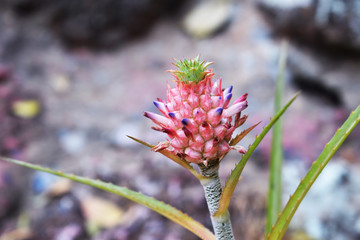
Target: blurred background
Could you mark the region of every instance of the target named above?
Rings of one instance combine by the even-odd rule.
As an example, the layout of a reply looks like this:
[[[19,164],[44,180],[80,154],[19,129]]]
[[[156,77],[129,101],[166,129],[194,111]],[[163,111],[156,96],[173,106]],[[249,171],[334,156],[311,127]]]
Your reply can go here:
[[[173,59],[191,58],[200,55],[203,60],[215,62],[212,66],[217,77],[222,77],[224,86],[234,85],[234,96],[248,92],[249,107],[243,112],[249,115],[245,128],[261,121],[263,127],[273,114],[274,87],[281,40],[289,40],[288,64],[284,102],[289,100],[300,89],[301,95],[284,115],[284,202],[288,198],[327,142],[349,114],[360,102],[360,2],[356,0],[214,0],[208,1],[162,0],[1,0],[0,5],[0,155],[49,166],[57,169],[107,181],[153,196],[175,206],[210,228],[211,226],[202,188],[193,176],[166,158],[128,139],[125,135],[130,135],[154,144],[166,137],[151,130],[151,121],[143,117],[143,111],[156,111],[152,101],[159,97],[164,99],[166,94],[166,81],[173,77],[165,71],[173,68]],[[120,197],[49,175],[0,162],[0,240],[80,240],[85,239],[104,240],[127,239],[156,240],[197,239],[194,235],[154,212]],[[360,130],[358,126],[329,164],[300,207],[285,238],[290,239],[360,239]],[[268,135],[247,165],[232,199],[230,209],[234,231],[239,239],[262,239],[265,220],[270,138]],[[223,182],[240,158],[239,154],[231,153],[223,161],[220,169]],[[242,143],[246,148],[262,128],[258,126]]]

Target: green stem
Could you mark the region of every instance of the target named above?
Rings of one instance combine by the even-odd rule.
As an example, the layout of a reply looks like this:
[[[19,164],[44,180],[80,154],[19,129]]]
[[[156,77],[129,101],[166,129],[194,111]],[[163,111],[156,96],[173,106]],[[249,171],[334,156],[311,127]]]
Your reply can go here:
[[[231,225],[230,215],[228,211],[224,214],[220,216],[213,216],[217,211],[219,206],[219,202],[222,191],[222,189],[218,173],[219,166],[218,164],[214,166],[205,167],[204,165],[199,165],[200,169],[202,175],[206,177],[206,178],[200,181],[204,189],[207,203],[210,214],[213,227],[217,240],[233,240],[234,237]]]

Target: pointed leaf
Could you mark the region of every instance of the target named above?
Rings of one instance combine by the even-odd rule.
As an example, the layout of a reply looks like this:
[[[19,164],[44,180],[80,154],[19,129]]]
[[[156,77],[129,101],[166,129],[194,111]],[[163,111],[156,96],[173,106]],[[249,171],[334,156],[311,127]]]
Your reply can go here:
[[[262,132],[258,135],[253,143],[249,148],[247,152],[242,157],[241,161],[235,166],[226,182],[223,192],[220,199],[218,212],[215,213],[215,216],[221,216],[226,213],[228,208],[231,197],[240,177],[241,174],[248,160],[262,140],[271,128],[287,109],[298,96],[300,94],[298,93],[276,114],[264,128]]]
[[[202,239],[206,239],[215,240],[215,236],[206,228],[201,224],[179,210],[163,202],[135,191],[130,190],[124,187],[117,186],[113,184],[101,181],[79,176],[72,174],[64,173],[60,171],[57,171],[37,165],[20,161],[13,159],[4,157],[0,157],[0,159],[15,164],[25,167],[40,171],[45,172],[62,177],[97,188],[101,189],[105,191],[113,193],[145,206],[162,215],[192,232]]]
[[[188,170],[197,178],[200,180],[205,179],[205,177],[200,174],[187,162],[171,152],[165,149],[158,151],[159,152],[162,154],[175,162]],[[131,136],[126,135],[128,137],[139,143],[140,143],[150,148],[156,147],[154,146],[156,145],[152,145],[136,138]]]
[[[282,134],[282,121],[280,118],[274,125],[273,130],[271,155],[269,171],[269,185],[267,211],[267,220],[266,224],[265,233],[266,234],[270,233],[271,227],[275,223],[282,206],[281,202],[282,196],[282,167],[283,157]],[[275,112],[278,112],[281,108],[283,95],[284,83],[284,76],[286,67],[287,49],[287,42],[283,40],[279,62],[279,66],[277,79],[276,83]]]
[[[236,145],[238,143],[252,130],[261,123],[261,121],[259,122],[254,125],[243,131],[230,141],[229,145],[232,146]]]
[[[360,106],[358,106],[356,110],[350,114],[350,115],[343,125],[337,131],[330,141],[325,145],[325,147],[304,178],[300,183],[294,193],[291,197],[279,216],[276,223],[267,239],[270,240],[279,240],[283,237],[292,218],[303,199],[312,185],[324,168],[329,161],[347,137],[352,131],[355,127],[360,121]]]
[[[155,145],[152,145],[146,142],[131,136],[127,135],[126,136],[135,141],[148,147],[151,148],[155,147]]]

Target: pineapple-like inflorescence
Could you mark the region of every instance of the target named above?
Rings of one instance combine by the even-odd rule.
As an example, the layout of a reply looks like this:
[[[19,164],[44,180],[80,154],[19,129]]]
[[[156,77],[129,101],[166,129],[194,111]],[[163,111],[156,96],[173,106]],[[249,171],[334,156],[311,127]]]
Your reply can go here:
[[[199,57],[190,60],[178,61],[174,64],[179,70],[169,70],[175,78],[176,86],[172,89],[168,83],[167,96],[167,101],[160,100],[154,102],[155,105],[164,116],[150,112],[145,112],[144,115],[152,120],[157,126],[151,127],[155,130],[163,132],[167,134],[169,138],[167,142],[161,142],[152,150],[157,151],[167,149],[189,162],[196,163],[204,163],[206,166],[209,161],[220,161],[230,149],[235,149],[241,153],[246,153],[245,147],[237,146],[233,147],[229,145],[234,130],[245,122],[247,115],[241,116],[241,111],[247,107],[247,94],[242,95],[230,105],[230,101],[232,97],[232,86],[222,90],[221,83],[221,79],[217,79],[214,84],[212,80],[214,74],[211,69],[206,69],[211,63],[200,61]]]

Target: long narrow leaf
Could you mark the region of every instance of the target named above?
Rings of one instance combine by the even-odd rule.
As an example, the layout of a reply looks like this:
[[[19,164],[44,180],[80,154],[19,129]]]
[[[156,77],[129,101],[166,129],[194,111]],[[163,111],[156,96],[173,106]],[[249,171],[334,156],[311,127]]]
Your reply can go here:
[[[175,208],[171,206],[153,198],[134,191],[128,189],[124,187],[117,186],[110,183],[103,182],[99,180],[95,180],[71,174],[64,173],[60,171],[56,171],[33,164],[24,162],[9,158],[4,157],[0,157],[0,159],[22,166],[36,170],[45,172],[62,177],[75,181],[101,189],[105,191],[113,193],[143,205],[164,216],[176,223],[182,226],[195,234],[199,237],[203,239],[215,240],[215,236],[206,228],[201,224],[182,212]]]
[[[165,149],[158,151],[162,154],[188,170],[197,178],[200,180],[207,178],[205,177],[200,174],[187,162],[182,159],[176,155]],[[136,138],[131,136],[126,136],[128,137],[135,141],[144,145],[150,148],[156,147],[154,146],[156,145],[152,145]]]
[[[277,217],[281,210],[282,184],[282,167],[283,157],[282,134],[282,120],[281,118],[274,124],[273,131],[272,142],[271,157],[269,170],[269,183],[267,217],[267,221],[266,225],[265,234],[270,233],[272,224],[275,224]],[[279,62],[279,66],[277,79],[276,83],[275,106],[275,112],[278,112],[281,108],[283,95],[284,83],[284,78],[286,66],[287,50],[287,43],[284,41],[282,44],[281,52]]]
[[[230,141],[229,145],[232,146],[236,145],[239,142],[249,133],[257,126],[262,122],[259,122],[254,125],[244,130],[234,138]]]
[[[360,120],[360,106],[358,106],[354,112],[352,112],[348,118],[342,126],[337,131],[330,141],[327,143],[325,147],[304,178],[299,184],[293,195],[292,195],[278,218],[276,223],[272,229],[270,234],[267,239],[270,240],[278,240],[282,239],[293,216],[303,199],[312,185],[324,168],[329,161],[347,137],[352,131],[359,122]]]
[[[228,208],[231,197],[236,186],[238,182],[240,176],[248,160],[262,140],[274,124],[282,115],[297,97],[300,94],[298,93],[276,114],[264,128],[262,132],[258,135],[253,143],[249,148],[246,154],[244,154],[240,162],[235,166],[226,182],[223,192],[220,199],[218,211],[215,214],[215,216],[221,216],[226,213]]]

